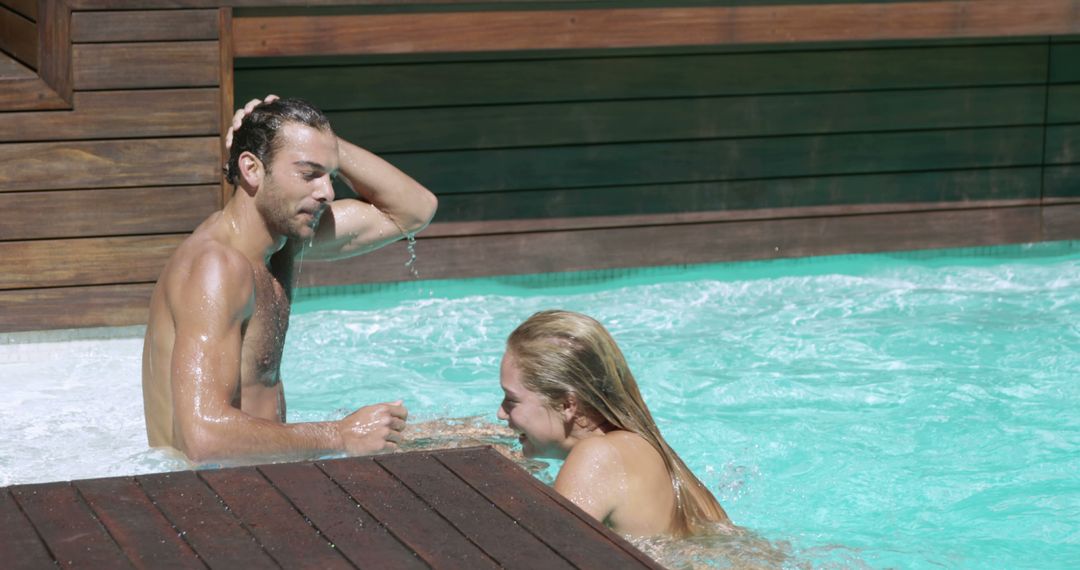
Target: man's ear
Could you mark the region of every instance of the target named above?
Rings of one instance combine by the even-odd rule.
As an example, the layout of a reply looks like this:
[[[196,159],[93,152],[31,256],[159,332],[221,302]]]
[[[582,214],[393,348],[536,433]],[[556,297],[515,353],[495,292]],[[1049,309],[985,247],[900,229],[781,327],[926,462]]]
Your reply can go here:
[[[253,196],[257,190],[262,184],[265,174],[264,165],[255,155],[248,151],[244,151],[238,157],[239,175],[243,183],[241,185],[248,194]]]

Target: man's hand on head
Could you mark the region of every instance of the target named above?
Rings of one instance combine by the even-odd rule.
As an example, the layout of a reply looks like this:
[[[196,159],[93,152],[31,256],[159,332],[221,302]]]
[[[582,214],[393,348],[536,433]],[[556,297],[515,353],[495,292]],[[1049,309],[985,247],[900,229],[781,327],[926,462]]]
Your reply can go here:
[[[280,98],[277,95],[271,94],[262,99],[253,99],[246,103],[243,108],[237,110],[233,117],[232,123],[226,135],[225,144],[226,150],[230,150],[233,138],[233,134],[241,125],[244,118],[248,115],[258,106],[262,104],[268,104]]]

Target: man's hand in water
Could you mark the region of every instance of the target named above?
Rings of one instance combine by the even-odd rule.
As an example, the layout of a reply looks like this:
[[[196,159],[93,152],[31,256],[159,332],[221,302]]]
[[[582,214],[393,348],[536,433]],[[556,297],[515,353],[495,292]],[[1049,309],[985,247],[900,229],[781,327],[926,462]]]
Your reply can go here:
[[[343,451],[351,455],[361,455],[390,450],[397,450],[402,438],[402,431],[405,427],[408,414],[407,410],[400,401],[370,405],[361,408],[338,422],[338,429],[341,439]]]

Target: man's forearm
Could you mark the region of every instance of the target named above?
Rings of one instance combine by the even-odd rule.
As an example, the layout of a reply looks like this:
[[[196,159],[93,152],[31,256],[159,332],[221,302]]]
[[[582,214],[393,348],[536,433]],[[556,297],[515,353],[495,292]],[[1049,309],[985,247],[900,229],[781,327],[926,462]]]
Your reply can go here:
[[[345,176],[362,199],[370,203],[388,216],[406,233],[414,233],[424,228],[434,215],[437,205],[437,200],[433,194],[411,177],[376,155],[349,142],[339,138],[340,173]]]
[[[234,411],[221,418],[203,421],[182,430],[183,436],[178,443],[179,449],[191,460],[197,462],[226,459],[286,456],[297,458],[313,458],[344,450],[337,422],[310,422],[289,424],[276,422],[254,417],[239,411]]]

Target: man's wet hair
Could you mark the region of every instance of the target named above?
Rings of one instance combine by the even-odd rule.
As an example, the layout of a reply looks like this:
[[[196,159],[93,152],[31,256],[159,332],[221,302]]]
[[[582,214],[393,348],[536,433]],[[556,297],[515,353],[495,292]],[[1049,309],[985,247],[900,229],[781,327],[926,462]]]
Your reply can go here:
[[[279,136],[282,129],[287,123],[295,123],[326,131],[330,130],[329,120],[323,112],[307,101],[296,98],[289,98],[261,104],[243,119],[240,128],[234,131],[230,151],[229,159],[224,169],[226,180],[236,187],[239,177],[238,157],[245,151],[251,152],[262,162],[268,174],[275,154],[283,146],[283,137]]]

